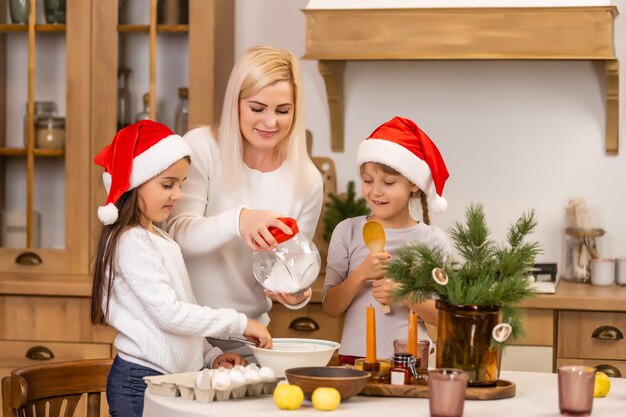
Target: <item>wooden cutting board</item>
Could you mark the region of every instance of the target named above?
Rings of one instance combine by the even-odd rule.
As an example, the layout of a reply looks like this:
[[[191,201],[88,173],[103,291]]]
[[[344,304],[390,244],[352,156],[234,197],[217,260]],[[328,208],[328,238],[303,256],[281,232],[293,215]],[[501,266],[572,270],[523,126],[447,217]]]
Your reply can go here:
[[[420,385],[402,385],[378,384],[368,383],[359,395],[387,397],[403,397],[428,398],[428,386]],[[467,387],[465,399],[469,400],[493,400],[511,398],[515,396],[515,383],[503,380],[498,380],[495,387]]]

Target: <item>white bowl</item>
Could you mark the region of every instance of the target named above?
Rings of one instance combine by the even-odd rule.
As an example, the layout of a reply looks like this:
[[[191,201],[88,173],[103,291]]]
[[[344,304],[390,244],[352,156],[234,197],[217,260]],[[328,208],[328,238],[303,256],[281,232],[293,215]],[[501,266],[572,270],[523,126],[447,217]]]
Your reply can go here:
[[[331,341],[315,339],[293,338],[273,338],[273,349],[264,349],[252,346],[251,348],[255,357],[261,366],[265,366],[273,369],[277,376],[284,377],[286,369],[301,367],[322,366],[326,366],[330,360],[335,350],[341,347],[339,343]]]

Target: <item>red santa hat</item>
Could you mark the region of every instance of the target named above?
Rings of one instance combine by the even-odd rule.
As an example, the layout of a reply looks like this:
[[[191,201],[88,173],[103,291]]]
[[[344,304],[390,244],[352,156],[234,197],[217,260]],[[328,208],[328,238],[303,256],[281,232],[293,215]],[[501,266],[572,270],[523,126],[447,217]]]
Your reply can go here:
[[[443,159],[438,149],[428,136],[411,120],[396,116],[391,120],[381,125],[365,140],[360,143],[357,154],[357,167],[368,162],[374,162],[386,165],[400,173],[426,194],[429,208],[433,213],[441,213],[447,208],[447,202],[442,196],[444,185],[449,175]]]
[[[95,163],[105,168],[103,175],[103,182],[108,194],[105,206],[98,207],[98,218],[105,225],[114,224],[118,217],[118,210],[115,203],[125,192],[137,187],[164,171],[176,162],[186,156],[190,156],[190,149],[181,136],[177,135],[164,125],[150,120],[144,120],[121,129],[112,140],[111,144],[105,147],[94,159]]]

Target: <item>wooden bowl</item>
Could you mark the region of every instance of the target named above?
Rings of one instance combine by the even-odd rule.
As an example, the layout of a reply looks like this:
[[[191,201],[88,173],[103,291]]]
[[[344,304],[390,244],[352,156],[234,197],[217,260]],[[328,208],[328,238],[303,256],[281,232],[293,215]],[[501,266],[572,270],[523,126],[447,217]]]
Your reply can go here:
[[[319,387],[331,387],[337,389],[341,396],[341,400],[344,401],[361,392],[370,377],[370,372],[341,367],[302,367],[288,369],[284,372],[289,383],[300,386],[306,398],[310,400],[314,390]]]

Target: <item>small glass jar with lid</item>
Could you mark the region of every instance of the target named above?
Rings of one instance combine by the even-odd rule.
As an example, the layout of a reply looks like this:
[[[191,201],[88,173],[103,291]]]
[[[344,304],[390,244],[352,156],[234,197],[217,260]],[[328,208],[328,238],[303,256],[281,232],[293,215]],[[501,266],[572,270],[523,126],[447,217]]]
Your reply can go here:
[[[35,147],[41,149],[60,149],[64,147],[65,143],[65,118],[61,117],[56,117],[48,116],[46,117],[38,117],[35,123]]]
[[[416,367],[420,366],[418,360],[413,355],[406,353],[395,353],[392,357],[393,364],[390,370],[390,381],[391,385],[410,385],[417,374]]]
[[[57,106],[55,102],[51,101],[35,101],[33,108],[34,108],[33,115],[33,127],[36,123],[36,120],[40,117],[46,118],[47,117],[52,117],[56,116],[57,110]],[[26,111],[24,117],[24,146],[28,148],[28,101],[26,104]],[[35,147],[36,145],[36,141],[35,139]]]

